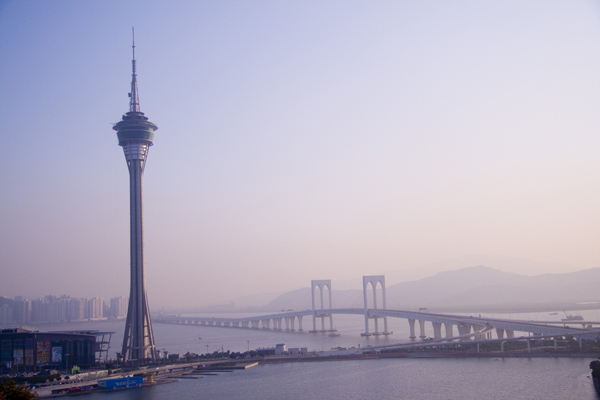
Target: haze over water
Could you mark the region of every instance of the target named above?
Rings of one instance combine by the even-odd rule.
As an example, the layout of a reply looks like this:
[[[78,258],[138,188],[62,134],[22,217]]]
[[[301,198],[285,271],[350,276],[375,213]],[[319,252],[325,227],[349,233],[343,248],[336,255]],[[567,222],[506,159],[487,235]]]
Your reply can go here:
[[[204,377],[199,380],[182,380],[178,383],[108,394],[104,393],[92,395],[91,399],[108,396],[112,399],[238,399],[279,399],[326,398],[335,400],[352,399],[492,399],[596,399],[588,366],[590,358],[551,358],[513,359],[491,358],[487,359],[390,359],[262,365],[249,370]],[[361,338],[362,317],[342,315],[335,317],[334,322],[342,336],[331,339],[327,334],[287,333],[273,331],[161,324],[155,322],[154,331],[158,348],[181,354],[187,351],[205,353],[207,344],[211,353],[221,349],[241,352],[259,347],[271,347],[277,343],[285,343],[290,347],[307,347],[311,350],[327,350],[332,347],[379,345],[408,341],[408,325],[405,320],[390,319],[389,324],[394,334],[386,338]],[[111,356],[118,350],[123,332],[123,321],[48,326],[48,329],[78,329],[83,328],[118,331],[113,338]],[[537,320],[549,319],[548,313],[510,314],[513,319]],[[600,310],[587,310],[580,313],[586,319],[597,320]],[[431,325],[425,327],[431,335]]]

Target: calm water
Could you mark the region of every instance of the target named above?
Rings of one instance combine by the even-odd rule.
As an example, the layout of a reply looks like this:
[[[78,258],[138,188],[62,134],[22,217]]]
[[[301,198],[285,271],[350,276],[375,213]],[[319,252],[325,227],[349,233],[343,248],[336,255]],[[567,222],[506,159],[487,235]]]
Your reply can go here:
[[[103,398],[107,400],[132,399],[293,399],[320,398],[332,400],[345,399],[551,399],[599,399],[595,394],[588,369],[589,359],[552,358],[551,359],[385,359],[335,362],[295,363],[259,366],[246,371],[237,371],[195,380],[182,380],[177,383],[110,393],[98,393],[85,397],[90,399]],[[260,347],[271,347],[278,343],[285,343],[290,347],[307,347],[311,350],[325,350],[339,346],[345,347],[389,344],[408,341],[408,323],[404,320],[389,319],[389,329],[395,333],[388,337],[365,338],[360,336],[364,329],[364,319],[359,316],[334,316],[334,325],[342,336],[331,338],[324,334],[292,333],[258,330],[158,324],[153,325],[157,347],[175,353],[195,352],[202,353],[218,350],[244,351]],[[39,326],[40,330],[91,329],[116,332],[112,340],[110,357],[118,351],[122,340],[124,320],[72,324],[62,324]],[[562,316],[550,316],[547,312],[509,315],[494,314],[498,318],[509,318],[533,320],[553,320]],[[598,310],[578,312],[589,320],[598,320]],[[312,328],[312,319],[305,318],[303,328],[307,331]],[[428,324],[426,333],[432,337],[432,327]]]
[[[469,360],[463,359],[380,359],[372,360],[264,365],[244,371],[225,373],[216,376],[208,376],[198,380],[182,380],[177,383],[110,393],[98,393],[89,396],[90,400],[103,398],[107,400],[164,399],[247,399],[328,399],[332,400],[353,399],[458,399],[462,400],[479,399],[558,399],[597,399],[588,372],[588,360],[578,359],[508,359],[496,361],[492,359]]]

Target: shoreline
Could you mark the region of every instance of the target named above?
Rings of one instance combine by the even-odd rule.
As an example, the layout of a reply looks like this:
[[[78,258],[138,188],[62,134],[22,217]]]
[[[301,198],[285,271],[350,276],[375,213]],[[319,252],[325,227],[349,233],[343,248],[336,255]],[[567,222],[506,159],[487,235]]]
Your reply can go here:
[[[508,358],[518,359],[535,358],[585,358],[593,360],[600,358],[600,352],[541,352],[537,353],[509,352],[500,353],[496,352],[481,353],[461,352],[391,352],[387,353],[367,353],[363,354],[319,356],[315,355],[285,356],[270,356],[250,362],[237,362],[233,365],[228,362],[218,362],[211,366],[209,362],[197,362],[171,365],[170,371],[154,375],[151,381],[145,380],[141,386],[119,389],[97,389],[97,381],[86,382],[93,387],[88,391],[77,393],[48,393],[47,390],[68,389],[67,385],[50,385],[36,390],[39,398],[50,398],[74,395],[79,395],[102,392],[104,393],[124,390],[135,389],[178,382],[185,379],[201,379],[205,375],[217,375],[224,372],[242,371],[263,364],[273,364],[323,362],[338,362],[360,360],[403,359],[493,359],[497,361]],[[78,386],[84,386],[82,381]]]

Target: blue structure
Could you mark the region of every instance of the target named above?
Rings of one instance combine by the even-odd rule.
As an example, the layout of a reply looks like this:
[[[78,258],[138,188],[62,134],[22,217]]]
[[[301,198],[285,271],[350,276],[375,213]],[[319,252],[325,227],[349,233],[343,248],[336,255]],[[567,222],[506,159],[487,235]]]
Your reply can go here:
[[[123,378],[119,378],[100,380],[98,382],[98,388],[103,389],[111,390],[118,389],[126,389],[124,388],[143,386],[143,377],[125,377]]]

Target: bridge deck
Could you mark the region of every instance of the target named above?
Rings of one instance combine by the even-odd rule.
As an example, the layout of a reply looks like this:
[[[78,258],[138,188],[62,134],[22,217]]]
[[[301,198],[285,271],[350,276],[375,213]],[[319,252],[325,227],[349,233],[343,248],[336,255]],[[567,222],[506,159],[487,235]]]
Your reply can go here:
[[[294,311],[240,318],[167,316],[156,318],[156,322],[165,323],[238,327],[243,323],[245,328],[258,328],[258,322],[269,323],[273,321],[281,321],[285,319],[299,319],[305,316],[313,316],[318,317],[339,314],[366,316],[370,318],[377,317],[388,317],[453,325],[479,327],[475,333],[471,333],[467,336],[479,335],[489,332],[494,329],[510,331],[529,332],[536,335],[568,335],[572,336],[591,335],[598,335],[598,330],[560,326],[568,323],[587,325],[600,323],[592,321],[551,321],[537,322],[518,320],[513,320],[445,314],[398,310],[340,308],[332,309]]]

